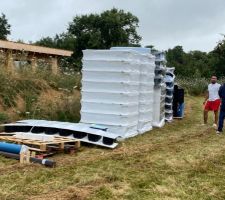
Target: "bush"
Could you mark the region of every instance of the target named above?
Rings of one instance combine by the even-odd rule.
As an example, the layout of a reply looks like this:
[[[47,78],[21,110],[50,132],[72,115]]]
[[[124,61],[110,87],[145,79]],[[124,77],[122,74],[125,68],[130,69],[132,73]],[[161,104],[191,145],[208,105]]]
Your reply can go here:
[[[25,94],[29,94],[33,96],[36,96],[40,94],[40,92],[48,88],[49,88],[48,84],[45,82],[41,80],[24,76],[24,74],[11,74],[1,69],[0,74],[0,78],[1,82],[0,87],[0,98],[2,99],[2,103],[5,108],[15,107],[18,96],[25,98]]]
[[[209,81],[208,79],[202,78],[179,78],[179,76],[176,80],[179,86],[180,86],[186,90],[184,91],[188,94],[193,95],[200,95],[204,94],[207,89],[207,88]]]
[[[78,122],[80,118],[79,112],[80,110],[79,92],[76,90],[80,90],[80,74],[78,73],[65,74],[61,73],[56,75],[47,70],[37,70],[36,72],[32,72],[29,67],[20,69],[15,73],[8,72],[4,69],[0,70],[0,78],[1,82],[0,87],[0,101],[4,111],[10,111],[10,117],[2,113],[0,115],[0,122],[2,123],[6,121],[10,118],[19,119],[29,118],[44,119],[64,121]],[[50,95],[46,102],[40,102],[40,97],[42,97],[49,92],[62,97],[56,98]]]
[[[195,78],[181,77],[177,77],[176,80],[177,84],[186,90],[184,91],[188,94],[196,96],[201,95],[203,95],[207,90],[208,84],[210,83],[210,79],[202,78]],[[221,84],[225,83],[225,78],[221,78],[221,79],[217,81]]]
[[[33,107],[32,116],[32,118],[41,119],[45,119],[57,121],[75,122],[79,122],[80,118],[80,99],[78,95],[76,94],[71,94],[67,93],[67,95],[64,91],[64,95],[58,98],[60,99],[56,100],[52,100],[46,103],[42,104],[38,103],[37,105],[36,103],[36,107]]]
[[[4,123],[8,121],[9,118],[7,114],[0,112],[0,123]]]

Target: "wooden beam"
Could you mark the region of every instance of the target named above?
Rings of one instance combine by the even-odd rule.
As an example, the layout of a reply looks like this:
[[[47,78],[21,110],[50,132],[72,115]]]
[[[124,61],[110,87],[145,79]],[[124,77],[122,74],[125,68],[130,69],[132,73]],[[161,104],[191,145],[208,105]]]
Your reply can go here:
[[[71,51],[64,50],[58,49],[45,47],[33,45],[20,43],[8,41],[0,40],[0,49],[5,49],[16,50],[30,52],[45,54],[51,55],[62,56],[69,57],[74,53]]]

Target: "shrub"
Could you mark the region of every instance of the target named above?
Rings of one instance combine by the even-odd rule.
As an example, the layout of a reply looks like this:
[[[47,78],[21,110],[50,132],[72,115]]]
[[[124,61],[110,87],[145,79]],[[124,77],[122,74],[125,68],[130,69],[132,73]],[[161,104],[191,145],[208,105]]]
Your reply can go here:
[[[205,78],[194,78],[182,77],[178,77],[177,76],[176,81],[178,84],[180,86],[184,88],[186,93],[188,94],[197,96],[198,95],[203,95],[207,90],[208,85],[210,82],[210,80]],[[222,78],[217,81],[221,84],[225,83],[225,78]]]
[[[8,121],[9,118],[7,114],[5,113],[0,112],[0,123],[4,123]]]
[[[209,81],[207,79],[203,78],[182,78],[178,77],[176,80],[176,81],[178,84],[180,86],[186,90],[184,91],[188,94],[193,95],[200,95],[204,94],[204,93],[207,89],[208,83]]]

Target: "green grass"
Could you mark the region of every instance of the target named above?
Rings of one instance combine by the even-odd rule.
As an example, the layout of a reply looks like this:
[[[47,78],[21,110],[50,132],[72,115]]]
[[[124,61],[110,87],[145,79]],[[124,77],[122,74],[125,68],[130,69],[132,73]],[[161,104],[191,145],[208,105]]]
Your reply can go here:
[[[150,132],[120,143],[119,147],[114,150],[105,149],[93,146],[87,147],[83,147],[74,155],[57,155],[52,158],[57,161],[57,168],[50,169],[37,165],[20,166],[16,161],[8,160],[4,158],[0,158],[0,199],[80,199],[96,200],[107,199],[124,199],[131,200],[167,199],[208,200],[221,200],[225,199],[225,175],[224,171],[225,167],[225,135],[217,136],[212,128],[201,126],[202,121],[201,98],[193,97],[188,97],[186,107],[186,116],[183,120],[175,121],[161,129],[155,129]]]
[[[6,113],[4,113],[0,112],[0,123],[2,123],[7,122],[9,118]]]
[[[29,70],[29,68],[25,68],[18,71],[14,73],[10,73],[4,70],[5,69],[0,70],[0,77],[1,81],[0,88],[0,122],[2,123],[7,121],[28,118],[47,119],[65,121],[69,121],[78,122],[80,117],[79,115],[80,105],[79,100],[80,78],[79,74],[68,75],[64,74],[53,75],[51,72],[43,70],[41,71],[39,70],[34,73]],[[47,94],[50,93],[48,99],[45,98],[45,94]],[[44,97],[46,102],[41,101]]]

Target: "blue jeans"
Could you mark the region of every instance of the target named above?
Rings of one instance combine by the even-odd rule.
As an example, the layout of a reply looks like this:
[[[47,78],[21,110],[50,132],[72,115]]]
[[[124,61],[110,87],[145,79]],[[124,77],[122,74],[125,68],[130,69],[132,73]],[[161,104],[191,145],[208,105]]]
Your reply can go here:
[[[219,122],[218,131],[222,132],[223,128],[224,121],[225,117],[225,111],[221,110],[220,109]]]

